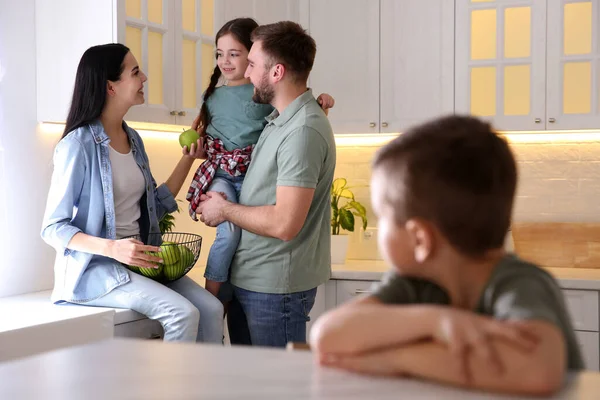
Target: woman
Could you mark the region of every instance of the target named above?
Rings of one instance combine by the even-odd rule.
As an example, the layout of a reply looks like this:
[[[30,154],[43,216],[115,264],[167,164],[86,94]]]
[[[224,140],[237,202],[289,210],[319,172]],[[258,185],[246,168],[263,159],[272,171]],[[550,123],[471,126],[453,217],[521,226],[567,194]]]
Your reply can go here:
[[[55,265],[55,284],[52,299],[55,303],[69,302],[86,305],[132,309],[160,322],[164,328],[166,341],[199,341],[221,343],[223,331],[223,309],[220,302],[187,276],[165,286],[145,277],[128,271],[122,264],[154,269],[162,259],[146,253],[159,251],[158,242],[148,233],[159,233],[158,221],[165,214],[175,211],[177,207],[175,199],[194,161],[200,154],[197,144],[183,150],[183,156],[165,183],[157,187],[149,168],[149,161],[142,141],[137,132],[126,125],[123,119],[130,107],[144,102],[143,84],[147,79],[128,48],[120,44],[106,44],[88,49],[81,58],[77,72],[73,97],[64,132],[55,150],[53,175],[42,230],[42,238],[57,250]],[[151,245],[126,237],[138,234]]]

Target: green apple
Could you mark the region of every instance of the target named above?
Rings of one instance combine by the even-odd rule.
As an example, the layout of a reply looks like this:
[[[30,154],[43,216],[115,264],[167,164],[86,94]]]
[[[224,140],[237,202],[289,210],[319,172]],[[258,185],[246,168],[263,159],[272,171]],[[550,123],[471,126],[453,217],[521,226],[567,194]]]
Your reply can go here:
[[[180,253],[180,258],[178,262],[174,264],[164,266],[164,273],[165,277],[169,280],[174,280],[180,278],[184,274],[186,269],[191,265],[195,258],[193,252],[183,245],[179,245],[178,250]]]
[[[128,265],[127,264],[127,268],[132,271],[138,273],[140,273],[140,268],[136,266]]]
[[[165,265],[170,265],[174,264],[178,262],[180,258],[180,251],[179,246],[172,242],[165,242],[160,246],[161,250],[159,255],[163,260]]]
[[[159,268],[139,268],[140,273],[143,275],[152,279],[156,279],[161,277],[163,273],[163,266],[161,265],[157,267]]]
[[[182,148],[187,145],[188,152],[191,148],[191,144],[196,143],[197,143],[197,141],[200,137],[198,133],[193,129],[189,129],[180,134],[179,138],[179,142]]]

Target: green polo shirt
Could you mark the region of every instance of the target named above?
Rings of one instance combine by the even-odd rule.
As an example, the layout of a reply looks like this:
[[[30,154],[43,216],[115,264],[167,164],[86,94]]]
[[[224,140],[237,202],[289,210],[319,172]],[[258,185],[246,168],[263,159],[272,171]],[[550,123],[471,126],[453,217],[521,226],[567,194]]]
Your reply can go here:
[[[295,238],[287,242],[274,238],[262,236],[242,230],[241,239],[231,267],[231,281],[234,285],[250,291],[282,294],[309,290],[325,282],[330,276],[330,189],[332,184],[336,159],[336,149],[332,129],[328,119],[309,90],[297,98],[279,115],[276,109],[267,119],[268,123],[260,137],[252,155],[252,160],[244,181],[239,201],[241,205],[252,206],[275,205],[277,186],[289,186],[315,189],[314,197],[303,227]]]

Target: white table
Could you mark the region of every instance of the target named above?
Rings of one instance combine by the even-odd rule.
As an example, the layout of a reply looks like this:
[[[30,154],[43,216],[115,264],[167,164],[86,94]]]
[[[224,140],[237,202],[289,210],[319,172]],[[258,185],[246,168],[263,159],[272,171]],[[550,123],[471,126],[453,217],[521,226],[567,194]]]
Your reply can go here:
[[[467,391],[415,380],[366,377],[316,366],[309,352],[287,352],[282,350],[206,345],[180,344],[124,339],[116,339],[56,351],[0,364],[0,399],[126,399],[234,399],[249,400],[342,399],[346,400],[363,399],[373,400],[382,399],[500,399],[505,397]],[[571,381],[555,399],[600,399],[600,374],[587,372],[573,376]]]

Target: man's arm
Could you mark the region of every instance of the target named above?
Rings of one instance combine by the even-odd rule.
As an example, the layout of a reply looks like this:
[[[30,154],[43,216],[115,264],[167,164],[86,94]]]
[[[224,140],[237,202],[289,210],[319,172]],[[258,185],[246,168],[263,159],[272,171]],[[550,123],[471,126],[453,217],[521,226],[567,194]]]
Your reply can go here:
[[[229,202],[222,209],[222,217],[243,229],[262,236],[266,236],[288,241],[296,237],[302,228],[304,224],[313,199],[315,189],[289,186],[278,186],[276,192],[276,204],[265,206],[245,206]]]
[[[476,352],[468,352],[465,359],[468,375],[461,374],[463,360],[452,353],[446,345],[431,341],[416,343],[350,357],[342,357],[324,360],[324,364],[358,372],[388,375],[408,375],[464,387],[501,392],[540,395],[552,394],[562,386],[565,370],[566,357],[565,342],[560,330],[550,323],[538,321],[523,322],[539,339],[537,346],[530,352],[522,352],[502,339],[490,338],[491,344],[496,348],[502,367],[500,373],[485,359]]]

